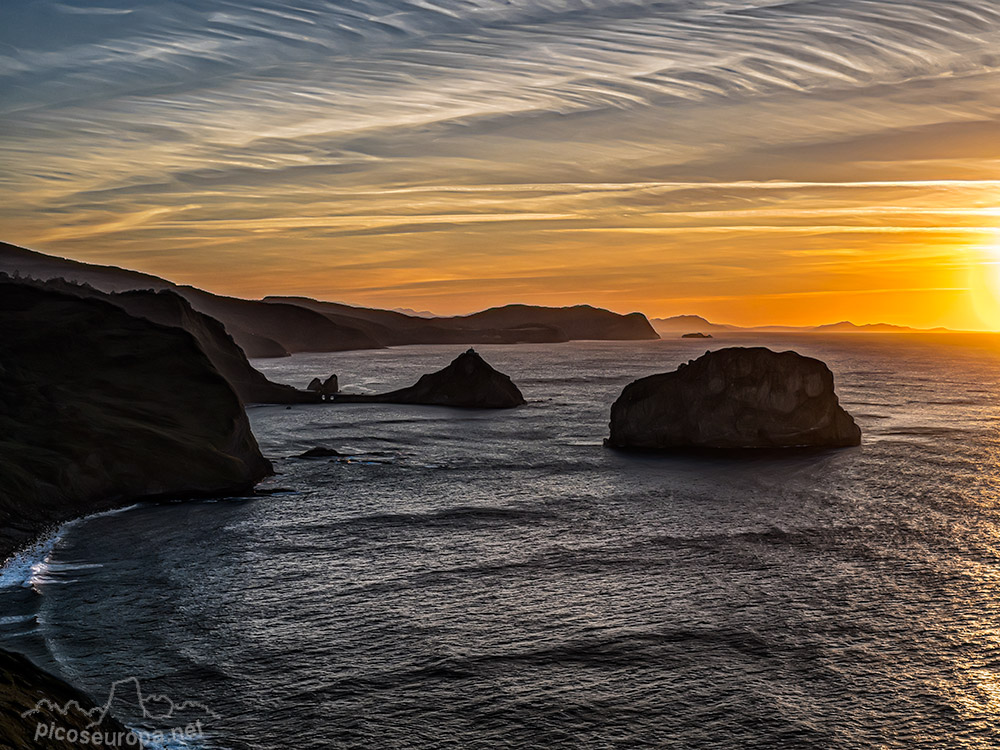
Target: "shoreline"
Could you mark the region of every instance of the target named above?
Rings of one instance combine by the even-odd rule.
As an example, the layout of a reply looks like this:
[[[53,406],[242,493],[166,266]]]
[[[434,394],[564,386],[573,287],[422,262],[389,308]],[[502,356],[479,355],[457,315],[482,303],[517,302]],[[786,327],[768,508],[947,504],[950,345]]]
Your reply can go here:
[[[0,680],[23,683],[21,693],[31,697],[40,695],[47,700],[54,697],[78,702],[84,713],[100,708],[94,698],[66,676],[63,665],[50,650],[35,621],[26,631],[0,635]],[[50,527],[0,561],[0,591],[30,588],[39,596],[43,595],[36,586],[44,577],[52,554],[68,532],[89,520],[122,514],[157,502],[149,499],[132,500],[120,506],[75,517]],[[179,746],[170,735],[125,724],[111,713],[100,724],[118,730],[116,734],[104,731],[105,744],[89,743],[98,748],[142,747],[148,750],[176,750],[183,747],[192,750],[205,747],[204,743],[191,744],[189,739]],[[72,716],[64,715],[56,705],[45,718],[37,720],[35,740],[41,727],[51,732],[55,729],[76,732],[80,737],[87,729],[73,728]],[[0,624],[9,625],[36,619],[33,614],[21,614],[6,622],[0,616]],[[11,642],[26,638],[37,642],[40,649],[19,648]],[[209,497],[191,497],[158,502],[209,501]],[[140,744],[128,743],[128,734],[138,738]],[[47,659],[38,659],[39,650],[47,655]],[[11,698],[9,689],[4,697],[8,702]],[[39,686],[43,686],[46,692],[40,692]],[[116,735],[120,741],[112,740]]]

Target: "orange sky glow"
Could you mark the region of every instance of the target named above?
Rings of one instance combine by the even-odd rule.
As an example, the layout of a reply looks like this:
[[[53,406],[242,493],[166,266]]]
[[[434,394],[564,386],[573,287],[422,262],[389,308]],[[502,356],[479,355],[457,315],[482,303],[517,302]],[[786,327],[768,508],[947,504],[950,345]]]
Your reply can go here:
[[[454,314],[512,302],[558,305],[585,303],[656,317],[693,313],[726,323],[807,325],[843,321],[1000,330],[1000,61],[993,52],[1000,39],[1000,12],[985,0],[969,0],[949,18],[930,0],[908,4],[854,2],[792,14],[752,0],[649,7],[630,16],[599,5],[542,21],[537,0],[464,6],[467,22],[454,27],[417,3],[391,18],[399,34],[346,22],[335,10],[278,13],[265,2],[247,2],[228,15],[205,10],[181,19],[154,3],[142,13],[74,10],[53,2],[16,10],[6,31],[10,73],[0,83],[0,239],[74,259],[125,266],[230,295],[300,294],[363,305]]]

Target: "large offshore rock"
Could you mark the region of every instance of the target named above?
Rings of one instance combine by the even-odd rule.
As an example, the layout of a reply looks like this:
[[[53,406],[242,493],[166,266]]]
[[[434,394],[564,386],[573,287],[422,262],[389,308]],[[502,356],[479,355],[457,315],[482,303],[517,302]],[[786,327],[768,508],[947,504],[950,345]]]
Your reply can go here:
[[[833,374],[823,362],[791,351],[777,353],[765,348],[731,348],[710,352],[673,372],[645,377],[628,385],[612,407],[608,446],[644,450],[665,450],[687,448],[780,448],[813,446],[840,447],[860,445],[861,429],[841,406],[835,393]]]
[[[469,408],[495,409],[516,407],[525,403],[523,396],[510,377],[494,369],[474,349],[469,349],[442,370],[424,375],[412,386],[383,394],[367,395],[339,393],[333,396],[333,401],[351,403],[390,403],[436,405]]]

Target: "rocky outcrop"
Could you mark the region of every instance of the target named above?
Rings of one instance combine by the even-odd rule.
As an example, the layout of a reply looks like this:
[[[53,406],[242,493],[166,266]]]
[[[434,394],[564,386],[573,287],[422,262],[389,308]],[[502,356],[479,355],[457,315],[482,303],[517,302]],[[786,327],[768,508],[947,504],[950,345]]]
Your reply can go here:
[[[61,679],[39,668],[22,655],[0,650],[0,748],[50,748],[54,750],[78,750],[82,748],[104,749],[138,747],[137,738],[126,739],[131,731],[110,715],[103,716],[93,700]]]
[[[308,459],[320,458],[339,457],[344,455],[337,450],[322,446],[316,446],[296,456],[297,458]]]
[[[332,374],[322,382],[319,378],[314,378],[307,387],[307,390],[321,394],[326,395],[336,394],[339,390],[339,380],[337,374]]]
[[[510,377],[494,369],[474,349],[469,349],[440,371],[424,375],[412,386],[388,393],[375,395],[338,394],[332,398],[337,403],[390,403],[435,405],[468,408],[491,409],[512,408],[526,403],[523,396]]]
[[[681,338],[686,339],[710,339],[714,338],[711,334],[707,334],[699,332],[695,332],[691,333],[686,333],[681,336]]]
[[[190,333],[131,315],[110,302],[9,282],[0,284],[0,560],[49,526],[75,517],[151,497],[223,495],[246,491],[272,470],[260,453],[239,398]]]
[[[776,353],[766,348],[730,348],[708,353],[672,372],[643,378],[628,385],[612,407],[608,446],[643,450],[814,447],[840,447],[860,445],[861,429],[840,405],[834,390],[834,375],[823,362],[791,352]]]

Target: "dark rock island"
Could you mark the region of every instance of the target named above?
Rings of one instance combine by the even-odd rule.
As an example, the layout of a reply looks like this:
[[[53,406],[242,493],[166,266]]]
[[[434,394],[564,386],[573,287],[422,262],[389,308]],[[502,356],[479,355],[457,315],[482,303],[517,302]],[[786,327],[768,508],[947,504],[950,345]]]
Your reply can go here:
[[[628,385],[611,408],[610,436],[605,443],[611,447],[645,450],[665,450],[689,448],[733,449],[744,448],[841,447],[860,445],[861,431],[852,418],[840,405],[835,393],[833,374],[823,362],[791,352],[777,353],[765,348],[730,348],[708,353],[672,372],[645,377]]]
[[[526,403],[523,396],[510,377],[494,369],[474,349],[469,349],[440,371],[424,375],[412,386],[383,394],[367,395],[339,393],[332,398],[336,403],[386,403],[436,405],[467,408],[490,409],[512,408]]]
[[[710,334],[707,334],[699,332],[695,332],[691,333],[686,333],[681,336],[681,338],[688,339],[711,339],[714,337]]]

